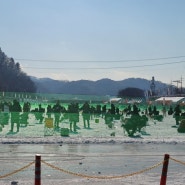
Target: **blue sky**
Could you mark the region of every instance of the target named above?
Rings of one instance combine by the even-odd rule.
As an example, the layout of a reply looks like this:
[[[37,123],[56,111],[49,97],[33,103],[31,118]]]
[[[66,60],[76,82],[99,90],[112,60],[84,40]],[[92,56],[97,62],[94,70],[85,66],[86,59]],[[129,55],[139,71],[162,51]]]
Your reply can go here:
[[[93,80],[108,78],[115,80],[121,80],[132,77],[137,78],[145,78],[150,80],[154,76],[156,80],[170,83],[174,80],[178,80],[185,77],[185,57],[178,56],[185,56],[185,0],[0,0],[1,11],[0,12],[0,47],[9,57],[13,57],[15,61],[20,63],[23,71],[32,76],[41,77],[49,77],[54,79],[67,80],[78,80],[82,79]],[[156,60],[141,60],[143,59],[158,59]]]

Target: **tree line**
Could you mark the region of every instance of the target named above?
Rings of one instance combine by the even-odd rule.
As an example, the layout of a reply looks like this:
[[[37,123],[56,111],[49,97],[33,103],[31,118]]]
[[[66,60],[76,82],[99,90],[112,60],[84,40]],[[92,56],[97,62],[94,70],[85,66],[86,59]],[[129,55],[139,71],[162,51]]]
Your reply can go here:
[[[21,70],[21,67],[19,63],[14,61],[14,59],[12,58],[7,57],[5,53],[3,52],[2,51],[0,47],[0,91],[3,92],[29,92],[33,93],[36,92],[36,87],[34,83],[31,79],[26,73]]]
[[[117,96],[121,98],[124,97],[131,97],[135,98],[140,97],[145,97],[144,92],[144,90],[138,88],[128,87],[130,88],[126,88],[118,91],[118,95]]]

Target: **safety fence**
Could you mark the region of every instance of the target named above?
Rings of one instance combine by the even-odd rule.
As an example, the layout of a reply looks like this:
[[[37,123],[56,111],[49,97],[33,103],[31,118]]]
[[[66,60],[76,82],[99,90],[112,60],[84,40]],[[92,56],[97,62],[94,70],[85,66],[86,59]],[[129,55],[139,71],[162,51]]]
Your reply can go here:
[[[62,102],[63,103],[78,102],[78,103],[87,101],[90,102],[94,102],[99,103],[106,102],[111,103],[109,102],[116,103],[127,103],[125,104],[132,103],[137,103],[146,102],[146,98],[144,97],[131,97],[127,96],[120,98],[115,98],[115,96],[105,95],[99,95],[71,94],[65,94],[57,93],[59,94],[47,93],[38,93],[18,92],[4,92],[0,91],[0,101],[11,101],[15,99],[19,100],[21,102],[40,103],[53,103],[57,101],[57,100],[61,100]],[[152,99],[155,99],[159,97],[156,97]]]
[[[26,165],[18,169],[6,174],[2,175],[0,175],[0,179],[6,178],[13,175],[25,170],[31,166],[35,164],[35,185],[41,185],[41,163],[53,169],[61,172],[67,174],[80,177],[82,178],[95,179],[100,179],[104,180],[105,179],[116,179],[125,178],[133,176],[138,175],[151,170],[160,166],[161,165],[163,165],[162,170],[161,176],[160,185],[166,185],[168,168],[169,159],[170,159],[175,162],[182,165],[185,165],[185,162],[174,158],[167,154],[164,155],[164,160],[154,165],[149,167],[132,173],[120,175],[105,176],[99,175],[99,176],[83,174],[79,173],[76,173],[72,171],[68,170],[62,168],[47,162],[45,160],[41,160],[41,155],[37,154],[36,156],[35,154],[35,161],[33,161]]]

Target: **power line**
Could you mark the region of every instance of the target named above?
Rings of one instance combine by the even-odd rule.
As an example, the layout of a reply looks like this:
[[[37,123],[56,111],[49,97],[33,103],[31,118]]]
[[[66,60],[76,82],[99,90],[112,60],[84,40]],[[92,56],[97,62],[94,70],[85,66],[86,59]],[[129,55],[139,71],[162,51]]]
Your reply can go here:
[[[176,64],[185,63],[185,61],[180,61],[176,62],[168,62],[164,63],[152,64],[140,65],[130,66],[126,66],[122,67],[124,66],[114,67],[96,67],[86,68],[78,67],[80,68],[75,67],[75,68],[73,67],[69,68],[65,67],[67,68],[61,67],[61,68],[59,67],[55,68],[47,67],[48,68],[41,67],[43,68],[37,67],[25,67],[23,68],[36,69],[66,69],[64,70],[71,69],[69,70],[76,69],[74,70],[81,69],[79,70],[85,69],[89,69],[93,70],[98,69],[123,69],[134,68],[149,67],[159,66],[168,65]]]
[[[78,62],[76,63],[81,62],[79,63],[84,62],[101,62],[103,63],[112,62],[110,63],[115,62],[130,62],[145,61],[149,61],[164,60],[175,59],[184,58],[185,56],[171,56],[173,57],[168,57],[156,58],[152,58],[140,59],[136,59],[120,60],[81,60],[83,61],[77,60],[53,60],[37,59],[27,59],[19,58],[15,58],[15,60],[20,61],[30,61],[35,62],[33,61],[38,62],[56,62],[60,63],[71,62]]]

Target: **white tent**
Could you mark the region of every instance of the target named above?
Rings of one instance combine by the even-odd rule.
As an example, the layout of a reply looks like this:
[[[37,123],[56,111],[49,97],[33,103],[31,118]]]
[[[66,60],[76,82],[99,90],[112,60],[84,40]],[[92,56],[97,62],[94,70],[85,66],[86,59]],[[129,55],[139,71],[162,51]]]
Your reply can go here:
[[[157,99],[154,101],[159,102],[164,104],[171,103],[180,103],[184,101],[185,101],[185,97],[161,97]]]
[[[123,99],[121,98],[111,98],[110,101],[110,103],[118,103]]]

